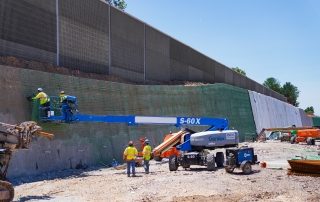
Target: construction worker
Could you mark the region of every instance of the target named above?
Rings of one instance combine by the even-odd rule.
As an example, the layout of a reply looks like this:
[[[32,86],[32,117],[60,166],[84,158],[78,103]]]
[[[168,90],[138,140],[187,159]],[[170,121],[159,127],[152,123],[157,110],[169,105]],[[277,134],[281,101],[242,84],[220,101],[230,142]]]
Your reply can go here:
[[[38,88],[37,90],[38,92],[36,96],[31,99],[35,100],[39,99],[40,103],[41,111],[44,111],[45,115],[40,115],[45,117],[48,116],[48,112],[50,111],[50,100],[49,96],[45,93],[44,93],[42,88]]]
[[[60,101],[60,103],[62,103],[66,100],[67,96],[66,96],[64,91],[60,91],[59,97]]]
[[[133,142],[134,141],[129,141],[128,146],[125,150],[123,154],[123,161],[124,159],[127,163],[127,176],[130,177],[130,170],[132,170],[132,177],[136,177],[135,172],[135,160],[138,153],[137,149],[134,147]]]
[[[145,145],[143,149],[143,153],[144,165],[145,173],[148,174],[149,174],[149,164],[150,166],[149,162],[151,158],[151,152],[152,150],[150,145],[149,145],[150,143],[148,139],[145,140]]]
[[[70,120],[70,116],[71,116],[69,112],[70,112],[70,107],[67,102],[67,96],[64,91],[60,91],[59,97],[60,101],[61,113],[62,111],[63,119],[66,121],[64,122],[69,122]]]

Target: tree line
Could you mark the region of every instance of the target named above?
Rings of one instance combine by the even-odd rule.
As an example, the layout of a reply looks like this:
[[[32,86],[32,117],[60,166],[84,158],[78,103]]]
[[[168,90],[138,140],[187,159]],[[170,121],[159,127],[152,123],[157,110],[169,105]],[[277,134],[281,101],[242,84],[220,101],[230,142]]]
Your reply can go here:
[[[280,82],[280,81],[273,77],[269,77],[264,81],[263,86],[264,86],[272,90],[281,94],[287,98],[287,102],[293,105],[294,106],[299,107],[298,97],[300,92],[298,88],[290,82],[285,82],[282,86]],[[246,76],[246,72],[242,69],[238,67],[233,67],[235,68],[230,68],[233,70],[244,76]],[[305,111],[306,113],[312,115],[314,114],[314,110],[313,106],[310,106],[305,109]]]
[[[126,2],[124,1],[126,0],[105,0],[108,4],[113,6],[119,9],[124,11],[127,6]]]

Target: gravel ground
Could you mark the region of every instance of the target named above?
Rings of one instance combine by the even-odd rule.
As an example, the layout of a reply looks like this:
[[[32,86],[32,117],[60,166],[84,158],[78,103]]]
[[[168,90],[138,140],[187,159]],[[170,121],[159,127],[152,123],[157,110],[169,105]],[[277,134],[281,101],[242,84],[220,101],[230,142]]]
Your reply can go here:
[[[137,168],[138,177],[132,178],[127,177],[124,170],[116,170],[112,168],[98,168],[93,170],[75,171],[70,170],[58,172],[32,178],[33,182],[30,182],[30,178],[25,178],[15,179],[15,201],[132,201],[172,201],[176,202],[213,201],[291,201],[309,201],[320,202],[320,178],[316,177],[287,175],[286,160],[296,155],[302,156],[318,154],[315,146],[299,145],[292,145],[287,143],[275,142],[267,143],[251,143],[248,145],[254,147],[259,161],[266,161],[268,166],[273,167],[282,167],[279,169],[262,169],[257,165],[253,166],[254,172],[249,175],[243,175],[238,172],[231,174],[226,173],[224,169],[219,169],[213,172],[206,171],[204,167],[195,166],[190,170],[184,170],[181,168],[175,172],[168,171],[168,165],[165,160],[161,163],[151,162],[151,173],[147,175],[143,173],[143,168]]]

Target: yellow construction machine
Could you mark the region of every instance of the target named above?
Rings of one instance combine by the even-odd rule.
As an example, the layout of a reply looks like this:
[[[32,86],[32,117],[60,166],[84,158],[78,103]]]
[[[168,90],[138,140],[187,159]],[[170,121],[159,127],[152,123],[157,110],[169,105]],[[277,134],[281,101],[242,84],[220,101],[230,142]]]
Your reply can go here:
[[[8,202],[13,200],[14,196],[14,189],[12,184],[6,180],[6,176],[10,160],[13,152],[18,149],[28,149],[33,138],[37,136],[42,136],[51,139],[55,136],[49,133],[43,132],[41,127],[37,125],[37,123],[32,121],[28,121],[15,125],[0,122],[0,202]]]

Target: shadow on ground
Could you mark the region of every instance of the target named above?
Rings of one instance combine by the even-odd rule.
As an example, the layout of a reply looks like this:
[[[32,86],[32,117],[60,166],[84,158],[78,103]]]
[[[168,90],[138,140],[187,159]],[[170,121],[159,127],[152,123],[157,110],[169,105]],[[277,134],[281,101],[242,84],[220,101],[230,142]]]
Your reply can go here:
[[[44,195],[45,196],[28,196],[22,197],[19,199],[17,200],[20,202],[24,202],[32,200],[48,200],[52,199],[52,197]]]
[[[34,182],[46,180],[60,179],[75,178],[82,178],[92,176],[87,173],[90,171],[97,171],[105,167],[88,167],[90,168],[82,169],[69,169],[58,171],[49,172],[34,176],[29,176],[14,178],[10,178],[9,181],[15,186],[21,185],[21,184]]]

